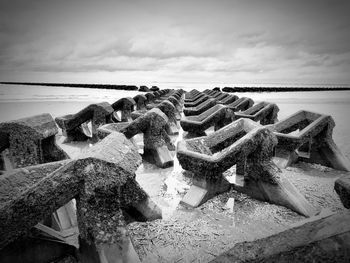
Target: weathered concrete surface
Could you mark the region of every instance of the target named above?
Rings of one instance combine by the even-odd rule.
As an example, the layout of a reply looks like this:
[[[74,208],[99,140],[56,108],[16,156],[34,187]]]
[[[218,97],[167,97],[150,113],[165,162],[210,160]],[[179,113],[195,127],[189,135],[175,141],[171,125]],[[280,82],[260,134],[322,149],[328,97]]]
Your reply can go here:
[[[350,171],[350,165],[348,160],[342,154],[334,142],[332,137],[333,129],[335,125],[334,121],[331,116],[305,111],[300,111],[272,125],[267,126],[275,133],[278,139],[278,144],[275,151],[275,155],[280,159],[286,159],[286,162],[279,162],[283,169],[296,159],[289,156],[297,154],[299,159],[305,162],[316,163],[339,170]],[[289,133],[294,132],[293,135]]]
[[[244,111],[238,112],[236,114],[236,118],[248,118],[252,120],[260,123],[263,125],[273,124],[277,121],[277,117],[279,110],[278,106],[273,103],[261,102],[257,104]]]
[[[218,101],[220,101],[228,97],[229,96],[231,96],[227,93],[225,93],[219,92],[220,95],[219,95],[214,98]]]
[[[295,262],[350,262],[350,211],[345,211],[327,217],[298,226],[269,237],[249,242],[237,243],[233,248],[214,259],[212,262]]]
[[[118,121],[124,122],[128,122],[132,121],[131,116],[130,117],[131,112],[135,110],[136,103],[133,98],[127,97],[126,98],[122,98],[112,104],[112,107],[115,112],[120,111],[121,111],[121,118],[120,120],[117,118],[115,114],[113,114],[113,120],[116,122],[120,122]]]
[[[145,114],[134,120],[134,121],[120,131],[128,138],[131,138],[135,135],[139,133],[143,133],[144,141],[144,158],[146,158],[153,163],[162,168],[165,168],[173,165],[173,159],[170,154],[169,150],[174,150],[174,146],[171,141],[165,129],[168,122],[167,116],[158,108],[153,108],[155,109],[150,110]]]
[[[283,175],[281,171],[271,160],[274,146],[277,144],[277,140],[273,133],[267,128],[260,125],[248,119],[240,119],[207,136],[183,141],[179,141],[177,149],[177,156],[180,164],[184,169],[192,172],[205,180],[222,177],[222,173],[234,165],[243,163],[245,183],[243,187],[234,187],[239,191],[247,193],[255,198],[285,206],[293,210],[306,216],[312,216],[317,212],[306,200],[299,192]]]
[[[238,99],[238,96],[234,95],[230,95],[222,99],[217,101],[217,103],[223,104],[225,105],[230,104],[234,102]]]
[[[215,127],[215,131],[226,125],[232,122],[235,118],[234,112],[229,108],[222,105],[215,105],[206,111],[197,116],[189,116],[181,118],[180,124],[184,131],[186,131],[194,135],[199,135],[201,136],[205,135],[205,130],[213,126]]]
[[[243,111],[249,109],[254,103],[255,102],[251,99],[246,97],[242,97],[231,103],[226,105],[232,109],[232,110],[237,111]]]
[[[158,107],[168,118],[168,123],[167,123],[165,128],[168,134],[171,135],[175,135],[179,134],[179,130],[177,126],[177,122],[176,109],[174,105],[169,101],[168,100],[164,100],[164,101],[157,105],[157,109]]]
[[[152,107],[160,109],[163,113],[165,113],[168,118],[168,122],[165,127],[166,131],[169,135],[176,135],[180,132],[177,126],[176,111],[175,107],[174,106],[170,101],[166,100],[165,100],[160,103],[156,105],[152,105]],[[146,112],[147,114],[147,110],[139,110],[131,113],[131,116],[133,120],[137,119],[138,117],[143,116]]]
[[[107,123],[111,121],[113,110],[110,104],[106,102],[96,104],[92,104],[86,107],[77,113],[54,118],[59,127],[62,129],[63,135],[67,137],[66,142],[73,141],[78,141],[85,140],[89,138],[84,132],[82,125],[90,120],[92,129],[91,134],[93,140],[96,136],[96,131],[98,127]]]
[[[9,151],[9,160],[14,168],[24,167],[26,166],[67,159],[67,154],[55,143],[55,136],[58,132],[58,130],[55,122],[50,114],[43,114],[30,117],[2,123],[0,125],[0,130],[1,152],[8,147]]]
[[[190,102],[186,102],[185,100],[184,107],[188,108],[193,107],[195,107],[202,103],[210,98],[211,97],[205,94],[200,95],[202,96],[197,97],[197,99]]]
[[[6,173],[1,176],[0,191],[0,249],[25,233],[32,227],[76,196],[79,191],[79,177],[73,174],[73,163],[70,161],[64,161],[63,163],[53,164],[43,164],[39,166],[34,166],[23,169],[18,169],[14,170],[10,173]]]
[[[334,188],[338,195],[339,195],[340,199],[345,207],[349,209],[350,207],[350,176],[345,176],[336,180]]]
[[[111,243],[116,242],[120,239],[118,228],[124,226],[124,221],[122,211],[126,209],[136,209],[147,219],[161,218],[160,210],[150,201],[148,196],[135,180],[135,171],[141,162],[141,158],[135,146],[120,133],[113,133],[83,154],[76,160],[70,160],[58,163],[53,163],[19,169],[1,176],[0,191],[0,198],[1,202],[0,209],[0,249],[26,232],[33,226],[73,198],[77,198],[77,209],[78,221],[81,238],[89,243]],[[140,209],[140,203],[150,205]]]
[[[149,92],[144,95],[147,97],[147,103],[145,104],[153,103],[155,99],[155,95],[154,97],[153,93]]]
[[[207,100],[200,104],[196,107],[188,108],[184,108],[183,111],[185,115],[186,116],[190,116],[199,115],[210,108],[216,105],[217,104],[215,99],[213,98],[211,98]]]
[[[136,103],[136,109],[139,110],[145,110],[146,108],[147,97],[146,96],[142,94],[139,94],[133,97],[133,98]]]

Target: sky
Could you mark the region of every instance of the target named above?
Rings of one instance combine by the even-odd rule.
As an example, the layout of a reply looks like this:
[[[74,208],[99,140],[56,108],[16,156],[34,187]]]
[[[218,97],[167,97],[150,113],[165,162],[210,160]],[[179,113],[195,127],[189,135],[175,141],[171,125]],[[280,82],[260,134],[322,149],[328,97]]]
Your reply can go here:
[[[211,83],[299,83],[322,84],[350,84],[350,0],[343,0],[176,0],[116,0],[112,1],[68,0],[0,0],[0,81],[116,83],[190,82]]]

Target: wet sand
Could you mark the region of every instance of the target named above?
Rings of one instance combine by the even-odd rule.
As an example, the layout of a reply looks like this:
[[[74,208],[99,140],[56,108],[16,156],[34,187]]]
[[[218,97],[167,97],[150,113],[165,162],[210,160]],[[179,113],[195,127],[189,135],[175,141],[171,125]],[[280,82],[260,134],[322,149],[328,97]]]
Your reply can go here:
[[[188,209],[178,204],[191,185],[191,174],[183,171],[175,157],[174,168],[160,169],[150,163],[144,162],[136,172],[136,179],[145,190],[163,211],[163,220],[158,220],[151,222],[134,222],[128,226],[135,248],[143,262],[208,262],[216,256],[234,246],[237,242],[248,241],[268,236],[284,230],[306,218],[286,208],[255,200],[234,190],[216,197],[196,209]],[[299,163],[282,171],[289,179],[314,206],[325,208],[324,213],[340,211],[343,207],[333,188],[335,180],[345,173],[321,166]],[[251,97],[256,101],[264,100],[276,102],[280,108],[279,120],[301,109],[330,114],[336,120],[336,127],[334,131],[334,139],[345,155],[349,158],[350,152],[348,115],[350,111],[350,103],[335,103],[326,100],[310,103],[309,99],[280,98],[270,94],[241,94],[237,95]],[[74,113],[93,102],[100,102],[104,100],[88,101],[52,101],[0,102],[0,121],[9,120],[47,112],[51,113],[54,117],[70,113]],[[73,158],[93,145],[88,142],[81,142],[66,144],[62,144],[64,139],[60,133],[57,137],[58,144]],[[232,210],[228,209],[224,206],[229,198],[235,198],[235,204]],[[141,135],[137,135],[136,139],[141,154],[143,145]],[[224,174],[229,177],[235,173],[235,166]],[[171,137],[174,143],[182,139],[181,135]],[[119,97],[114,97],[110,100],[115,101]],[[175,156],[175,150],[171,153]]]

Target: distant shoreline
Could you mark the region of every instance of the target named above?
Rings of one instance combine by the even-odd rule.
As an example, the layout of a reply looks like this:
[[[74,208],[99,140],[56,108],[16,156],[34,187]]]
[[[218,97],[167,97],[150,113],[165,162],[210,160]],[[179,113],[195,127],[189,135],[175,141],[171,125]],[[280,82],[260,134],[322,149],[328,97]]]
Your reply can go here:
[[[335,86],[333,87],[329,86],[321,87],[307,87],[309,86],[301,87],[274,87],[262,86],[258,87],[237,86],[233,87],[224,87],[219,89],[223,91],[232,93],[235,92],[241,92],[239,93],[248,92],[289,92],[326,91],[343,91],[350,90],[350,87]],[[48,83],[26,82],[0,82],[0,84],[18,85],[41,86],[61,87],[84,88],[104,89],[125,90],[132,90],[136,91],[146,87],[147,90],[141,90],[143,91],[148,91],[148,89],[146,86],[127,85],[107,84],[95,84],[73,83]],[[149,91],[153,91],[150,87]],[[218,89],[219,87],[214,88]]]
[[[242,93],[245,92],[298,92],[323,91],[343,91],[350,90],[350,87],[225,87],[221,89],[222,91],[227,92],[233,93],[238,92]]]

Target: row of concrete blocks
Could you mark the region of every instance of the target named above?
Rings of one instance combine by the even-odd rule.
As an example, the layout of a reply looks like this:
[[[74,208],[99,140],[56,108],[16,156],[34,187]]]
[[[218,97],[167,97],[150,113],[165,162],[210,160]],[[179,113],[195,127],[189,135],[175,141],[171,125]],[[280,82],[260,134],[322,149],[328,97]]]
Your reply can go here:
[[[107,123],[118,122],[126,122],[131,121],[131,113],[135,110],[143,109],[147,103],[153,103],[154,101],[162,96],[171,92],[171,90],[161,90],[159,91],[146,93],[145,95],[141,94],[137,95],[133,98],[130,97],[122,98],[111,104],[104,102],[96,104],[91,104],[75,114],[71,114],[55,118],[58,125],[62,130],[64,135],[67,137],[66,141],[79,141],[86,140],[90,137],[96,140],[97,130],[98,127]],[[89,131],[86,124],[91,121],[91,131]]]
[[[68,158],[67,154],[55,143],[55,136],[58,132],[57,126],[50,114],[42,114],[37,116],[1,123],[0,126],[0,154],[8,148],[8,158],[12,168],[16,168],[49,162],[62,160]],[[139,105],[145,96],[153,106],[155,99],[160,98],[166,94],[170,94],[166,101],[156,105],[158,109],[155,109],[146,116],[134,123],[131,117],[129,122],[120,122],[119,129],[124,128],[124,132],[131,136],[131,133],[126,131],[133,129],[135,134],[143,132],[145,134],[145,151],[159,147],[163,142],[171,148],[174,148],[168,135],[178,133],[175,116],[176,109],[173,103],[181,105],[181,101],[182,91],[161,91],[144,95],[137,95],[135,98]],[[98,139],[98,128],[109,122],[114,111],[112,106],[104,102],[97,104],[92,104],[75,114],[57,118],[56,119],[57,124],[62,128],[62,133],[72,139],[84,139],[89,138],[83,131],[82,125],[90,120],[92,124],[92,138]],[[130,111],[134,104],[134,100],[130,98],[122,98],[116,102],[115,109],[122,109],[125,120],[129,118],[130,114],[138,111]],[[0,171],[5,169],[5,158],[0,158]],[[163,166],[166,164],[161,164],[156,161],[157,165]]]
[[[168,122],[168,118],[160,109],[170,111],[173,117],[175,108],[170,101],[165,100],[130,123],[126,123],[121,130],[125,135],[117,132],[106,131],[106,126],[97,131],[100,138],[104,138],[87,152],[76,159],[54,162],[50,159],[39,159],[37,157],[20,164],[27,167],[13,170],[2,175],[0,186],[1,211],[5,211],[0,218],[0,250],[20,236],[29,231],[36,224],[73,198],[77,198],[77,213],[80,236],[80,255],[82,262],[104,262],[106,257],[110,260],[114,257],[124,258],[129,255],[131,243],[125,228],[123,215],[132,210],[137,210],[141,220],[150,220],[161,218],[161,211],[149,198],[135,180],[135,171],[140,162],[137,147],[127,139],[140,132],[144,133],[145,148],[144,152],[146,156],[158,155],[163,157],[162,147],[171,141],[165,139],[165,128]],[[45,150],[45,136],[49,137],[56,150],[60,148],[55,145],[54,136],[57,132],[57,127],[49,113],[3,124],[7,128],[8,137],[15,136],[9,132],[18,126],[20,131],[28,135],[25,139],[34,141],[36,151],[50,153],[52,147]],[[167,99],[175,99],[180,106],[183,91],[171,91]],[[10,253],[10,259],[14,257],[10,247],[0,253],[3,259]],[[26,162],[45,163],[35,166],[26,166]],[[62,159],[68,158],[62,150]],[[12,140],[20,141],[24,138],[19,137]],[[8,147],[11,143],[6,143],[3,148]],[[27,157],[25,153],[19,159]],[[51,234],[56,231],[50,229]],[[41,225],[40,229],[47,228]],[[137,256],[132,260],[138,260]]]
[[[194,182],[193,186],[181,202],[194,208],[215,195],[229,190],[232,186],[221,174],[234,165],[240,180],[233,184],[234,188],[259,199],[286,206],[306,216],[311,216],[317,213],[317,209],[313,208],[298,191],[284,176],[280,168],[284,168],[298,159],[331,167],[338,170],[350,171],[348,160],[342,155],[332,138],[334,122],[330,116],[305,111],[301,111],[281,121],[270,125],[263,126],[247,118],[240,119],[229,124],[209,135],[179,142],[177,149],[177,156],[182,167],[194,173]],[[189,97],[187,93],[184,101],[196,98],[195,91]]]
[[[191,91],[192,96],[188,96],[185,102],[184,114],[188,116],[182,118],[180,124],[184,131],[189,133],[188,137],[204,136],[207,129],[214,126],[215,131],[237,119],[242,118],[247,118],[259,122],[263,125],[272,124],[277,120],[277,116],[279,109],[276,104],[265,102],[258,103],[253,106],[253,100],[245,97],[239,98],[235,95],[214,91],[207,90],[203,92],[194,91]],[[191,108],[186,108],[186,105],[190,105]],[[194,107],[192,107],[193,105],[198,105]]]
[[[147,105],[146,109],[132,112],[131,116],[133,120],[129,123],[113,123],[104,125],[98,128],[98,137],[101,139],[116,131],[124,134],[128,139],[132,139],[136,134],[143,133],[143,140],[144,144],[143,153],[143,158],[161,168],[166,168],[174,165],[172,154],[169,151],[175,151],[175,145],[172,144],[171,139],[168,135],[176,135],[179,133],[177,124],[176,113],[180,113],[177,109],[178,107],[182,107],[182,89],[174,92],[169,96],[164,97],[152,104]]]
[[[336,146],[332,138],[332,131],[335,123],[330,116],[304,111],[300,111],[277,123],[263,127],[246,119],[239,120],[207,136],[179,142],[178,147],[178,157],[181,165],[186,169],[192,172],[194,176],[194,183],[182,201],[185,205],[196,206],[215,195],[226,191],[231,187],[259,199],[286,206],[306,216],[316,215],[318,209],[313,208],[298,191],[283,175],[282,171],[275,164],[285,167],[298,158],[305,161],[314,162],[342,170],[349,171],[348,160],[344,157]],[[349,228],[350,212],[314,217],[313,221],[302,223],[291,229],[263,239],[250,242],[239,243],[223,254],[215,258],[212,262],[302,262],[322,262],[326,261],[349,262],[350,258]],[[334,187],[345,207],[350,209],[350,176],[346,176],[336,180]],[[238,173],[242,174],[243,180],[237,180],[232,186],[221,174],[235,163],[236,163]],[[186,99],[194,99],[198,91],[186,95]],[[295,131],[293,135],[288,133]]]
[[[142,161],[137,149],[122,133],[113,133],[76,158],[57,162],[53,162],[17,169],[7,172],[0,177],[0,258],[6,258],[19,259],[21,252],[13,253],[11,249],[12,243],[20,237],[26,236],[32,232],[34,226],[43,221],[55,211],[75,198],[77,202],[76,213],[79,230],[80,249],[79,253],[81,262],[113,262],[113,258],[123,258],[127,252],[120,247],[132,246],[126,228],[127,220],[154,220],[162,217],[161,211],[152,201],[135,179],[135,172]],[[56,237],[61,235],[52,229],[48,232]],[[43,230],[49,228],[39,224]],[[18,262],[14,260],[5,262]],[[132,211],[137,211],[138,216]]]
[[[307,215],[313,214],[314,210],[296,190],[290,185],[271,161],[272,152],[277,140],[274,133],[267,127],[261,127],[258,124],[248,120],[243,119],[235,122],[225,127],[212,135],[206,137],[180,142],[178,146],[178,158],[185,169],[191,170],[199,176],[198,183],[194,182],[194,186],[199,186],[206,189],[205,198],[228,189],[228,185],[220,175],[223,169],[229,167],[242,160],[242,156],[247,157],[240,163],[243,163],[244,178],[246,183],[243,187],[238,185],[233,187],[254,195],[259,198],[268,196],[270,202],[276,202],[283,205],[287,206],[300,213]],[[34,187],[32,191],[29,191],[29,196],[21,197],[15,194],[13,197],[19,197],[19,201],[13,202],[15,208],[19,211],[17,218],[21,218],[22,213],[20,209],[24,209],[23,202],[34,202],[35,205],[29,207],[39,207],[36,199],[40,202],[46,202],[51,203],[53,199],[47,200],[44,191],[50,185],[49,193],[52,194],[52,187],[57,186],[61,179],[60,175],[61,171],[65,174],[63,180],[64,187],[67,187],[68,184],[74,187],[74,180],[78,180],[80,184],[85,177],[84,186],[87,185],[88,193],[91,193],[91,188],[97,188],[101,187],[106,191],[106,179],[99,180],[95,173],[96,171],[99,176],[106,173],[108,169],[101,167],[101,159],[110,165],[109,159],[104,155],[97,159],[97,168],[94,167],[93,161],[96,156],[91,157],[92,154],[98,153],[116,155],[107,149],[116,144],[116,140],[111,139],[119,134],[114,132],[103,141],[109,147],[92,148],[91,151],[74,162],[73,174],[77,173],[83,176],[77,179],[71,175],[70,166],[65,166],[58,171],[53,172],[53,176],[58,179],[53,182],[42,180],[43,187],[38,186]],[[28,187],[28,180],[17,182],[18,178],[22,178],[23,174],[30,174],[33,169],[39,176],[31,176],[34,178],[40,178],[40,166],[16,171],[11,175],[4,175],[5,181],[1,184],[4,188],[0,192],[4,193],[2,203],[9,205],[8,198],[10,195],[5,193],[21,193],[21,189],[15,190],[19,187]],[[349,200],[346,184],[341,183],[339,188],[342,193],[342,200]],[[10,231],[8,218],[10,212],[6,212],[3,218],[4,226]],[[105,244],[102,241],[102,248],[87,251],[93,251],[101,256],[101,253],[110,253],[103,248]],[[118,144],[118,153],[125,157],[128,151]],[[130,163],[130,159],[123,159],[122,164],[135,163],[135,160]],[[102,201],[98,203],[99,208],[103,209],[100,204],[106,204]],[[186,196],[193,194],[193,187]],[[95,195],[94,197],[82,199],[87,200],[96,199]],[[19,227],[15,229],[11,228],[14,232],[21,228],[18,222]],[[106,233],[103,229],[97,234]],[[111,146],[105,141],[109,138]],[[9,206],[4,207],[4,209],[10,211]],[[84,204],[81,210],[86,212]],[[88,243],[85,248],[89,247],[92,243]],[[120,168],[116,169],[112,168],[114,170],[126,170]],[[116,186],[120,191],[120,183]],[[89,217],[85,220],[83,222],[89,222]],[[4,227],[0,233],[6,232]],[[112,191],[113,195],[121,196]],[[38,197],[33,199],[38,191]],[[54,199],[58,198],[58,195],[54,195]],[[34,213],[39,213],[37,208]],[[111,160],[116,161],[115,156]],[[108,234],[108,240],[112,237]],[[25,229],[31,228],[26,225]],[[322,128],[318,128],[315,130],[322,130]],[[90,206],[92,202],[87,202]],[[31,213],[28,217],[32,218]],[[92,210],[97,209],[94,206]],[[25,222],[31,222],[29,219]],[[91,233],[87,236],[91,237]],[[332,134],[328,132],[325,134]]]

